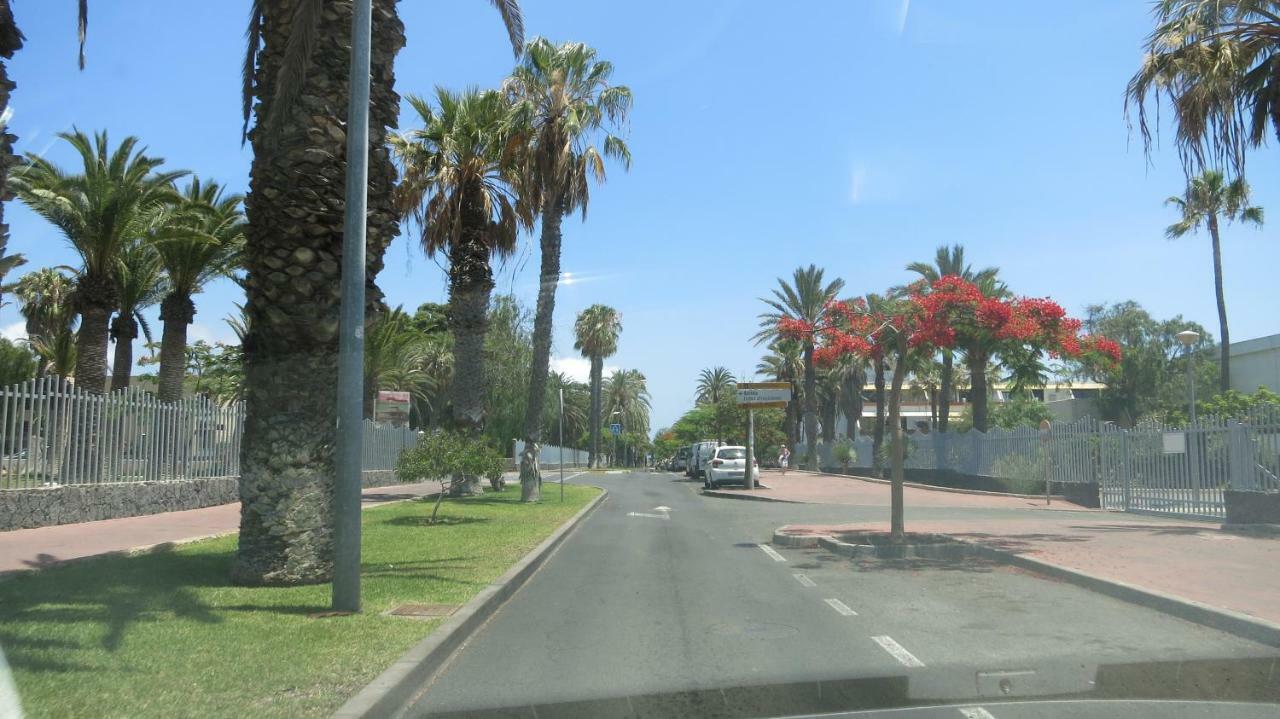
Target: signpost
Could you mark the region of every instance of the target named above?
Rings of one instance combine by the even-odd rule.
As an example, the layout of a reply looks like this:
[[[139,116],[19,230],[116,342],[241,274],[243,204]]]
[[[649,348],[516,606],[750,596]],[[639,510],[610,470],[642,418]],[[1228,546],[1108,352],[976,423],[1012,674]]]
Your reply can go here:
[[[374,418],[376,422],[388,423],[398,426],[407,426],[409,418],[410,404],[411,399],[409,391],[398,391],[380,390],[377,394],[375,406],[375,413]]]
[[[611,423],[610,426],[610,430],[613,436],[618,437],[622,434],[622,425],[619,423]]]
[[[1051,422],[1047,419],[1042,419],[1039,425],[1039,434],[1042,453],[1045,465],[1045,493],[1046,505],[1051,505],[1051,476],[1049,443],[1051,427]]]
[[[748,414],[748,431],[746,467],[744,473],[744,485],[747,490],[755,489],[756,480],[755,470],[754,409],[761,408],[786,407],[791,398],[791,384],[787,382],[761,382],[759,383],[737,383],[736,388],[736,402],[738,406],[747,408]]]

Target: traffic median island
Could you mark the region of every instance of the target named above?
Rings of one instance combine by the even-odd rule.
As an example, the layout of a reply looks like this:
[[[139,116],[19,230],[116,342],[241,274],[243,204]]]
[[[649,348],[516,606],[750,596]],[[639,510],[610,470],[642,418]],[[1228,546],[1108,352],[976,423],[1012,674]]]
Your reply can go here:
[[[232,585],[228,578],[237,537],[228,536],[130,556],[110,555],[14,576],[0,584],[0,645],[8,659],[26,717],[102,715],[141,717],[329,716],[420,640],[433,634],[536,548],[603,495],[599,488],[569,485],[563,503],[553,498],[534,504],[521,504],[519,486],[473,498],[445,500],[437,523],[429,524],[432,502],[404,501],[363,512],[362,578],[363,612],[352,616],[329,616],[330,585],[246,588]],[[456,608],[428,619],[390,613],[410,605]]]

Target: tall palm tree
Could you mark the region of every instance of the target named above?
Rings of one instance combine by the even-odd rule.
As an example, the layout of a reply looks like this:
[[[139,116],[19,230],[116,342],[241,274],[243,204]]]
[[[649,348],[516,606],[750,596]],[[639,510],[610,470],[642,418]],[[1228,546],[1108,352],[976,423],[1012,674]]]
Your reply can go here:
[[[650,397],[645,376],[639,370],[629,369],[621,369],[614,372],[609,378],[604,388],[608,416],[618,415],[624,428],[624,432],[634,435],[647,435],[649,428]]]
[[[42,376],[52,371],[61,376],[70,376],[74,371],[74,353],[66,350],[67,342],[74,346],[76,316],[71,301],[74,291],[74,280],[58,268],[43,268],[24,275],[14,286],[14,293],[19,302],[28,340],[41,359],[37,374]]]
[[[944,276],[957,276],[974,284],[995,279],[999,268],[989,267],[975,271],[965,261],[963,245],[956,244],[949,247],[944,245],[937,247],[933,264],[922,262],[914,262],[907,265],[906,269],[919,275],[928,282],[933,282]],[[940,378],[937,427],[939,432],[947,432],[949,423],[951,399],[955,391],[954,384],[954,353],[950,348],[942,349],[942,365]]]
[[[824,270],[812,264],[795,270],[790,284],[781,278],[777,280],[779,286],[773,290],[773,298],[760,298],[771,309],[759,315],[761,329],[754,338],[757,344],[776,339],[780,319],[797,320],[815,328],[820,327],[827,319],[828,307],[844,287],[844,281],[838,278],[826,283],[824,279]],[[804,366],[804,430],[806,446],[806,465],[811,469],[818,470],[817,438],[818,434],[816,375],[814,360],[815,338],[812,333],[800,340]]]
[[[717,442],[721,441],[722,437],[719,412],[720,401],[732,391],[736,384],[736,380],[731,372],[722,366],[718,366],[713,368],[703,369],[700,374],[696,389],[696,404],[709,404],[714,408],[713,422]]]
[[[338,287],[344,219],[344,184],[351,21],[351,4],[318,0],[254,0],[250,9],[243,87],[245,134],[253,149],[249,195],[246,199],[246,313],[252,322],[244,344],[246,421],[241,453],[240,492],[242,499],[239,545],[232,571],[234,581],[247,584],[295,584],[327,581],[332,569],[332,526],[339,302]],[[400,99],[395,90],[394,59],[405,39],[395,0],[374,0],[372,20],[366,284],[370,309],[381,302],[374,281],[399,221],[392,200],[396,172],[388,146],[388,129],[397,126]],[[494,0],[516,48],[522,43],[522,27],[516,0]],[[292,448],[286,457],[277,452],[280,445]]]
[[[598,59],[594,49],[580,43],[555,44],[539,37],[527,44],[523,58],[503,86],[514,102],[513,122],[525,136],[523,163],[527,190],[541,219],[539,290],[535,314],[533,355],[524,430],[526,451],[519,464],[523,501],[536,501],[541,478],[535,447],[541,440],[542,414],[550,356],[555,296],[560,274],[561,224],[564,215],[579,209],[585,219],[589,196],[589,178],[602,183],[605,179],[604,157],[615,157],[630,167],[630,152],[624,141],[604,128],[625,122],[633,98],[629,88],[610,84],[613,64]],[[600,150],[592,143],[604,132]]]
[[[784,416],[785,429],[789,446],[795,448],[798,444],[801,409],[803,405],[803,392],[802,381],[804,373],[803,353],[799,342],[788,339],[777,339],[769,345],[770,353],[763,357],[757,366],[756,372],[780,382],[787,382],[791,384],[791,398],[785,407]]]
[[[613,308],[595,303],[580,313],[575,322],[575,349],[590,360],[590,411],[589,424],[590,430],[589,467],[599,467],[600,436],[602,401],[602,379],[603,361],[617,351],[618,338],[622,328],[619,315]]]
[[[187,173],[180,171],[158,171],[164,160],[146,155],[135,137],[128,137],[112,150],[105,130],[91,138],[78,130],[57,135],[77,151],[83,167],[82,174],[70,174],[39,155],[27,154],[27,164],[12,171],[9,185],[27,206],[59,229],[83,262],[76,280],[74,303],[81,319],[77,342],[76,385],[87,392],[102,393],[106,388],[106,363],[109,318],[120,302],[115,269],[124,250],[147,235],[163,212],[177,198],[171,183]]]
[[[243,197],[237,194],[224,194],[222,186],[193,177],[183,194],[183,201],[156,232],[153,245],[167,276],[168,288],[161,303],[160,318],[163,324],[157,397],[163,402],[175,402],[182,398],[186,367],[187,331],[197,312],[192,297],[214,278],[227,276],[239,268],[245,241],[245,220],[240,208]]]
[[[507,96],[495,90],[458,92],[437,88],[435,108],[423,99],[412,95],[409,99],[424,127],[391,139],[394,152],[404,169],[404,180],[397,189],[397,207],[421,227],[420,241],[428,256],[447,251],[449,259],[449,301],[447,322],[454,339],[454,369],[451,395],[452,421],[459,430],[481,432],[485,424],[485,385],[484,350],[490,300],[494,284],[491,257],[508,257],[514,249],[520,228],[531,227],[533,218],[513,188],[517,179]],[[478,479],[461,486],[472,494],[483,491]]]
[[[564,396],[563,413],[563,426],[564,446],[568,448],[577,448],[581,446],[581,439],[585,433],[589,435],[591,408],[591,391],[588,385],[573,380],[564,373],[551,371],[548,377],[547,407],[543,414],[546,419],[544,430],[546,436],[559,437],[560,423],[560,407],[559,398],[562,391]]]
[[[1247,150],[1265,143],[1268,128],[1280,139],[1280,3],[1275,0],[1158,0],[1154,10],[1156,27],[1146,40],[1142,65],[1127,84],[1126,113],[1135,105],[1146,152],[1153,146],[1153,132],[1148,120],[1148,102],[1158,108],[1166,101],[1171,108],[1176,128],[1175,142],[1188,172],[1224,164],[1242,173]]]
[[[857,436],[864,403],[863,391],[866,380],[866,361],[854,355],[847,354],[842,356],[832,370],[838,378],[840,384],[839,395],[839,405],[846,421],[846,436],[851,440]]]
[[[159,258],[151,245],[140,241],[125,250],[117,268],[117,282],[119,301],[115,317],[111,320],[109,336],[116,344],[112,366],[111,391],[129,388],[133,364],[132,344],[141,331],[148,343],[152,341],[151,329],[140,311],[157,303],[167,290],[167,284]]]
[[[835,440],[837,416],[840,410],[841,378],[838,370],[833,367],[823,367],[817,369],[817,380],[818,400],[820,424],[820,435],[823,443],[829,445]]]
[[[1249,205],[1250,188],[1242,176],[1227,183],[1222,172],[1217,170],[1208,170],[1189,179],[1184,196],[1171,196],[1165,203],[1175,206],[1181,214],[1179,221],[1166,228],[1166,236],[1171,239],[1180,238],[1204,225],[1209,233],[1211,242],[1215,292],[1220,330],[1220,393],[1229,390],[1230,341],[1224,295],[1219,220],[1234,221],[1262,226],[1264,217],[1263,208]]]

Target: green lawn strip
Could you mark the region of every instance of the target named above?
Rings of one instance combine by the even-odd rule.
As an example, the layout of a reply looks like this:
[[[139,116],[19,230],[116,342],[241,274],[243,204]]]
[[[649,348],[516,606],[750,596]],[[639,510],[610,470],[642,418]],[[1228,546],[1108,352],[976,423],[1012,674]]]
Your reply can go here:
[[[537,505],[519,504],[519,485],[479,498],[444,501],[439,525],[427,525],[431,502],[404,502],[367,510],[363,516],[363,615],[313,620],[306,615],[329,609],[330,585],[289,588],[242,588],[227,583],[235,536],[206,540],[162,552],[88,560],[0,581],[0,643],[13,671],[24,708],[29,717],[326,716],[440,622],[381,616],[383,611],[402,603],[464,604],[600,492],[593,487],[567,486],[563,505],[556,492]]]

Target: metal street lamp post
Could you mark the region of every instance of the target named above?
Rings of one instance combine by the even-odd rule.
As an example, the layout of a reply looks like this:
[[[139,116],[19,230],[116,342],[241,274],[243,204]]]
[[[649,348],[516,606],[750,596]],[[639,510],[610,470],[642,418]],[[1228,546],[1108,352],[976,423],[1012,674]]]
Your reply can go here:
[[[1184,346],[1187,363],[1187,373],[1189,385],[1189,424],[1194,424],[1196,420],[1195,393],[1195,377],[1193,369],[1192,352],[1192,346],[1201,338],[1199,333],[1189,329],[1175,334],[1176,339]]]
[[[366,248],[366,219],[368,172],[368,132],[370,88],[371,0],[355,0],[353,4],[345,183],[345,209],[341,283],[336,460],[334,503],[334,563],[331,607],[336,611],[359,612],[361,607],[360,584],[361,528],[361,463],[363,446],[362,417]]]
[[[1186,430],[1186,439],[1189,474],[1191,479],[1193,511],[1199,511],[1201,495],[1198,440],[1200,435],[1194,432],[1196,420],[1195,393],[1195,379],[1192,346],[1199,340],[1201,334],[1189,329],[1175,334],[1176,339],[1184,345],[1187,364],[1187,371],[1189,386],[1189,418]]]

